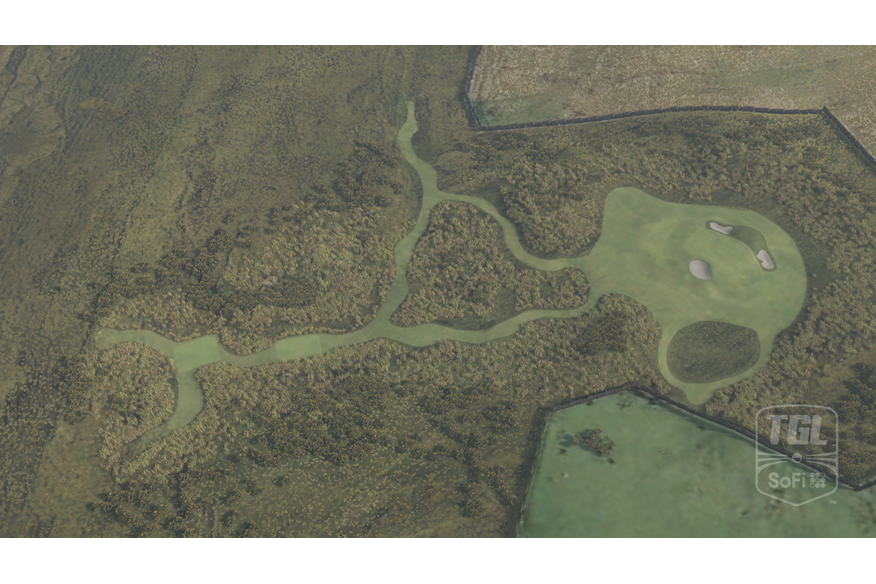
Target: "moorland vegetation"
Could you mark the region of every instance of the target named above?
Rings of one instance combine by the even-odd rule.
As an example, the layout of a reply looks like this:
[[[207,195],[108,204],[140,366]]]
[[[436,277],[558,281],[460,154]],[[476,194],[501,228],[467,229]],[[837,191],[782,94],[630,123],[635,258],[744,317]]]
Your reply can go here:
[[[476,347],[446,342],[402,357],[408,349],[377,341],[339,351],[357,353],[378,342],[386,354],[373,354],[378,368],[363,377],[363,361],[351,361],[344,372],[307,376],[324,384],[320,392],[311,380],[299,395],[291,381],[266,385],[273,391],[260,393],[256,373],[278,366],[309,369],[313,363],[330,360],[329,355],[241,371],[221,363],[203,368],[199,378],[207,396],[204,412],[194,424],[155,443],[126,470],[139,480],[165,482],[172,480],[173,470],[189,463],[202,468],[224,459],[249,469],[233,476],[262,476],[264,484],[287,486],[289,480],[273,474],[293,461],[307,460],[321,472],[316,484],[339,484],[352,466],[359,474],[366,465],[379,478],[387,456],[409,458],[411,466],[429,462],[433,481],[440,480],[442,487],[422,486],[430,492],[445,490],[455,480],[454,494],[406,511],[409,530],[421,515],[442,516],[445,524],[459,530],[458,518],[480,519],[504,517],[504,525],[510,525],[525,487],[527,460],[521,455],[537,430],[539,421],[531,413],[559,399],[559,393],[568,390],[567,399],[606,385],[605,379],[586,377],[580,390],[558,381],[573,371],[601,371],[611,362],[621,376],[614,383],[636,380],[659,385],[660,379],[649,367],[660,330],[641,304],[609,294],[599,302],[600,313],[566,321],[537,321],[527,324],[512,341]],[[322,515],[314,516],[311,502],[306,517],[322,517],[330,527],[326,533],[376,534],[389,528],[382,518],[391,511],[365,514],[368,507],[339,515],[325,507]],[[576,333],[562,335],[567,356],[548,367],[546,355],[564,355],[561,347],[531,352],[525,347],[536,342],[530,331],[563,330],[580,322],[587,324]],[[504,352],[508,343],[524,349],[512,358],[515,363],[511,393],[503,392],[496,356],[476,358],[469,354],[488,349]],[[224,522],[248,533],[257,533],[258,517],[243,508],[226,511]],[[458,368],[462,362],[472,365],[468,378],[477,377],[478,364],[491,362],[490,391],[482,391],[484,380],[460,384]],[[364,387],[375,387],[382,398],[372,403],[367,389],[355,397],[345,392],[344,376],[358,369],[353,388],[370,378]],[[864,476],[870,467],[849,455],[844,476]],[[261,520],[262,529],[298,533],[288,524]],[[517,456],[495,456],[508,451],[499,447],[507,439],[517,439]],[[169,524],[171,532],[184,532],[189,516],[177,517]],[[239,505],[246,487],[219,501],[227,505]],[[367,414],[383,411],[385,419],[409,424],[380,423]],[[227,434],[222,453],[209,445]],[[238,432],[250,440],[250,446],[236,446]],[[403,505],[395,499],[388,508],[396,513]],[[529,375],[549,371],[538,383]],[[237,400],[222,397],[233,387]],[[292,503],[279,504],[284,495],[277,493],[277,509]],[[221,374],[219,383],[211,382],[213,372]],[[223,419],[222,412],[233,412],[234,419]],[[529,411],[530,425],[519,423]],[[541,384],[541,392],[523,390]],[[356,403],[362,398],[368,404],[364,410]],[[518,468],[516,475],[507,474],[506,468]],[[650,343],[639,335],[649,330]],[[525,366],[533,358],[538,365]],[[387,388],[395,388],[387,399]]]
[[[499,226],[494,219],[471,205],[456,201],[443,201],[431,210],[427,230],[417,242],[407,274],[409,295],[393,317],[393,322],[406,326],[434,322],[457,328],[484,328],[532,308],[552,309],[571,308],[586,303],[588,286],[584,273],[574,267],[547,273],[527,267],[514,257],[508,249]]]
[[[616,186],[636,186],[665,201],[746,207],[771,219],[795,239],[807,265],[810,290],[798,321],[778,337],[769,365],[752,378],[720,390],[702,409],[748,428],[758,408],[776,403],[835,403],[841,414],[842,475],[854,481],[872,476],[876,439],[870,419],[872,375],[853,365],[876,355],[876,311],[872,296],[876,186],[872,171],[823,117],[725,113],[670,114],[582,126],[477,134],[467,128],[458,100],[469,51],[341,49],[254,53],[243,62],[219,50],[169,49],[138,51],[81,50],[77,70],[94,84],[113,78],[111,89],[97,102],[81,88],[71,94],[67,155],[14,167],[2,161],[5,214],[0,222],[10,246],[2,267],[26,266],[3,293],[11,375],[0,408],[2,534],[48,535],[90,530],[86,535],[512,535],[547,407],[635,380],[684,401],[655,371],[660,327],[643,304],[616,294],[603,295],[594,311],[572,319],[531,321],[511,337],[477,345],[446,341],[422,349],[378,339],[309,358],[243,369],[219,362],[197,371],[206,401],[195,422],[130,454],[121,443],[165,419],[169,386],[164,358],[132,344],[101,354],[88,339],[97,327],[148,328],[177,341],[215,332],[230,351],[254,353],[286,335],[353,330],[372,319],[394,277],[393,249],[416,217],[418,187],[412,171],[391,155],[404,111],[402,93],[416,95],[420,124],[413,147],[437,169],[441,190],[485,197],[513,222],[527,251],[542,258],[585,254],[598,240],[605,197]],[[67,444],[98,441],[108,454],[73,462],[92,479],[89,488],[49,490]],[[78,194],[57,202],[57,212],[34,228],[40,204],[60,191]],[[449,305],[473,306],[458,292],[474,288],[465,272],[445,295]],[[225,69],[218,86],[204,89],[195,71]],[[45,230],[57,233],[65,245],[35,245]],[[483,218],[466,205],[448,204],[476,223]],[[65,87],[58,71],[45,78],[47,86]],[[498,235],[485,237],[481,245],[499,248]],[[17,315],[46,314],[38,324]],[[184,118],[193,130],[177,130]],[[28,135],[16,125],[15,140]],[[378,70],[384,83],[369,79]]]

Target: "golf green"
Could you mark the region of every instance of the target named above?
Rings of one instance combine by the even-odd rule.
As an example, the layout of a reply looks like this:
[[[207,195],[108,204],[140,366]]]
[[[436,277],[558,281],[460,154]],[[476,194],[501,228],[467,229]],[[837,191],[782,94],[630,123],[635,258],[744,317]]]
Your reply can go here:
[[[713,206],[690,205],[664,202],[636,189],[620,187],[607,196],[602,234],[590,255],[583,259],[581,266],[593,288],[588,306],[604,293],[613,292],[633,297],[647,307],[662,326],[662,338],[658,351],[659,368],[669,383],[683,390],[692,403],[703,403],[719,388],[750,377],[768,362],[775,335],[792,323],[802,306],[806,289],[806,275],[802,258],[793,240],[778,226],[754,211]],[[686,383],[673,376],[667,364],[667,346],[678,330],[700,321],[717,321],[749,328],[757,332],[760,342],[760,356],[754,367],[737,375],[709,383]],[[778,269],[766,271],[750,247],[745,242],[709,228],[710,221],[747,227],[761,234]],[[711,279],[701,279],[691,273],[690,263],[696,259],[709,265]]]

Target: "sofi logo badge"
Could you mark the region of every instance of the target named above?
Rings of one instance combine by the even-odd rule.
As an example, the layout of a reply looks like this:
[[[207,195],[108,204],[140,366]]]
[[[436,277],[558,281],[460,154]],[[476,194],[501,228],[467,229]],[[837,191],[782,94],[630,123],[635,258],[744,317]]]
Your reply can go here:
[[[834,493],[838,488],[838,424],[835,410],[823,406],[801,405],[779,405],[761,409],[757,412],[755,430],[758,436],[765,438],[770,445],[780,447],[794,454],[790,457],[776,452],[756,441],[756,486],[758,491],[767,496],[794,506],[802,505]]]

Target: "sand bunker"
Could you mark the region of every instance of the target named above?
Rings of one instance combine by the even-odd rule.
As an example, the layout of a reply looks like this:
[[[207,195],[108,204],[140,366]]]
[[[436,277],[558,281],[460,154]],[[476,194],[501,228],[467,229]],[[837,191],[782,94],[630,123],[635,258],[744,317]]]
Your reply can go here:
[[[766,269],[774,269],[774,264],[768,252],[764,250],[760,250],[756,257],[760,260],[762,266]]]
[[[724,234],[729,234],[733,230],[732,226],[723,227],[718,224],[714,222],[710,222],[710,228],[716,231],[720,232]]]
[[[704,280],[710,280],[711,278],[709,266],[705,262],[698,260],[694,260],[689,263],[689,268],[692,274],[699,279]]]

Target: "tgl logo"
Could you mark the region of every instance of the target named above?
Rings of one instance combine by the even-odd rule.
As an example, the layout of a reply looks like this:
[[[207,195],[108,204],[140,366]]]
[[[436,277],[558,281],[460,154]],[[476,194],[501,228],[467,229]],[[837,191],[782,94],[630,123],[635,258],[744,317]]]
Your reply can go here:
[[[787,446],[810,446],[805,458],[808,468],[798,464],[804,461],[804,455],[795,452],[791,457],[775,452],[756,441],[756,486],[759,492],[773,498],[795,506],[799,506],[835,492],[838,487],[837,457],[838,431],[835,411],[827,407],[806,405],[784,405],[764,408],[757,412],[755,427],[756,433],[760,436],[760,427],[770,427],[769,444],[778,446],[784,430]],[[824,472],[816,467],[821,467],[833,475],[834,479],[826,479]],[[801,415],[800,410],[810,412]]]
[[[771,444],[776,445],[779,443],[781,430],[783,422],[789,420],[787,442],[791,445],[804,445],[810,443],[814,445],[827,445],[827,440],[820,440],[821,422],[821,416],[816,414],[810,417],[809,415],[781,415],[772,414],[764,416],[772,422],[770,440]],[[800,427],[800,421],[804,424],[811,424],[811,427]]]

